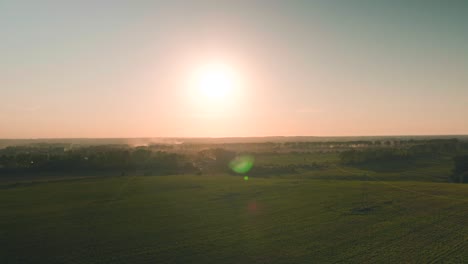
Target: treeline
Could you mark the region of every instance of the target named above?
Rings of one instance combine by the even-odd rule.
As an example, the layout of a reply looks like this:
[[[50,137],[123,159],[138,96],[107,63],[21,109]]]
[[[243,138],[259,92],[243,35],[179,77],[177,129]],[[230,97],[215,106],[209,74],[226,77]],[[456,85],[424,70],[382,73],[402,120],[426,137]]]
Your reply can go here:
[[[365,150],[351,150],[345,151],[340,153],[340,161],[344,164],[359,164],[377,161],[397,161],[406,160],[415,156],[410,153],[405,149],[367,149]]]
[[[66,150],[53,149],[53,151],[48,151],[44,148],[30,149],[26,150],[21,148],[16,151],[9,149],[0,154],[0,173],[53,172],[74,172],[107,171],[114,171],[124,174],[139,171],[144,173],[159,174],[167,174],[191,172],[195,172],[196,168],[192,164],[185,156],[178,154],[159,151],[152,151],[145,147],[132,148],[120,146],[101,146],[97,147],[89,147]]]
[[[229,165],[236,156],[242,153],[255,153],[256,148],[245,151],[226,149],[214,144],[196,152],[188,151],[178,151],[173,147],[165,145],[155,145],[136,147],[125,145],[84,146],[69,144],[36,144],[27,146],[11,147],[0,149],[0,174],[51,172],[63,173],[102,172],[109,172],[120,175],[133,174],[155,175],[188,173],[192,174],[233,173]],[[338,144],[350,144],[348,148],[337,150],[340,154],[340,163],[352,165],[366,164],[380,167],[383,163],[376,162],[401,161],[410,161],[415,159],[443,155],[456,156],[454,172],[451,179],[454,182],[464,182],[468,180],[467,157],[462,155],[468,153],[468,142],[453,139],[441,139],[437,140],[407,141],[409,144],[385,143],[386,147],[376,146],[366,141],[356,141]],[[257,175],[262,176],[297,173],[310,170],[318,170],[328,167],[327,163],[309,163],[281,165],[277,164],[261,165],[254,164],[248,175]],[[283,145],[298,147],[302,145],[327,144],[326,142],[288,142]],[[367,148],[354,148],[353,146],[367,144]],[[306,153],[301,151],[290,150],[289,153]],[[396,164],[389,163],[391,167]]]
[[[195,158],[195,163],[199,173],[221,172],[235,174],[233,170],[229,168],[228,164],[237,156],[243,154],[221,148],[211,148],[213,149],[208,149],[198,152]],[[271,165],[258,165],[254,163],[253,167],[247,174],[251,176],[265,176],[298,173],[302,171],[323,169],[329,165],[313,162],[309,164]]]
[[[408,160],[423,157],[437,156],[442,154],[455,155],[458,153],[468,150],[468,144],[465,142],[461,142],[456,139],[449,139],[445,140],[428,140],[424,141],[419,144],[408,147],[377,148],[371,148],[359,150],[348,150],[340,153],[340,159],[343,164],[360,164],[378,161],[397,161]]]
[[[451,177],[452,182],[463,183],[468,183],[468,155],[461,155],[454,158],[454,168],[453,173]]]
[[[442,144],[454,142],[461,144],[467,144],[454,139],[418,139],[392,138],[374,138],[376,139],[362,140],[332,141],[306,141],[284,142],[266,142],[222,143],[185,143],[170,145],[159,144],[149,145],[154,149],[165,150],[175,152],[180,152],[194,154],[207,149],[224,149],[230,151],[239,152],[262,153],[297,152],[301,153],[306,152],[339,152],[354,149],[363,149],[382,148],[386,149],[391,148],[404,148],[417,147],[429,144]]]

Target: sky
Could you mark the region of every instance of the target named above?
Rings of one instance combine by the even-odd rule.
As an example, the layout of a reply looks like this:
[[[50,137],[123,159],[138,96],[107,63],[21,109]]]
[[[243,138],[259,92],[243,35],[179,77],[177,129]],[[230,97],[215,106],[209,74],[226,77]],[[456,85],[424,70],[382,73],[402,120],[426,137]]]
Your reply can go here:
[[[0,0],[0,138],[167,137],[323,136],[410,135],[468,134],[468,1],[383,1],[360,0],[324,1],[258,1],[252,0],[218,1],[109,1],[47,1]],[[197,79],[207,65],[221,65],[229,70],[229,91],[220,97],[201,92]]]

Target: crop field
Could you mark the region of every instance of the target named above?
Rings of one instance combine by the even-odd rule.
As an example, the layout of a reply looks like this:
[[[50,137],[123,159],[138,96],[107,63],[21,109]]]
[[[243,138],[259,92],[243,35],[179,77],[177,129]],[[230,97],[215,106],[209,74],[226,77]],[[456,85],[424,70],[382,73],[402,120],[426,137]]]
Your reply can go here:
[[[278,175],[283,178],[331,179],[342,180],[378,180],[401,181],[418,181],[447,182],[448,176],[452,173],[453,165],[452,157],[448,156],[443,156],[435,158],[426,158],[409,162],[381,162],[366,166],[345,166],[339,162],[339,154],[334,151],[329,153],[292,153],[258,154],[255,159],[256,165],[265,166],[299,166],[304,165],[317,164],[323,167],[313,170],[299,170],[297,174]],[[269,178],[275,175],[268,175]]]
[[[272,164],[277,165],[291,165],[289,164],[296,165],[300,164],[321,163],[336,163],[339,161],[339,157],[338,153],[334,152],[324,153],[313,152],[311,153],[278,153],[258,154],[256,157],[256,163],[260,165],[268,165]]]
[[[36,182],[4,183],[0,185],[0,263],[442,263],[468,263],[468,185],[443,183],[406,181],[382,181],[312,180],[299,177],[283,178],[264,178],[250,177],[247,181],[240,176],[215,174],[211,175],[134,176],[70,179]]]

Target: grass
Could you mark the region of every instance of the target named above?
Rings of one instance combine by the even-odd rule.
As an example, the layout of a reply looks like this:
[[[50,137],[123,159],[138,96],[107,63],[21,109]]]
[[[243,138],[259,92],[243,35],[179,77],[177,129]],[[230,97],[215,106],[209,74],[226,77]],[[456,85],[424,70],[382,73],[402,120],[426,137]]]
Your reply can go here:
[[[314,163],[325,166],[318,169],[306,170],[299,171],[300,173],[296,174],[272,175],[268,175],[269,177],[292,178],[317,179],[352,180],[374,180],[397,181],[414,181],[437,182],[448,182],[454,166],[452,156],[442,156],[430,158],[423,158],[410,161],[400,162],[373,162],[368,164],[351,166],[340,164],[339,153],[333,152],[328,153],[287,153],[259,154],[255,156],[255,165],[264,166],[308,165]]]
[[[205,175],[201,176],[167,176],[95,178],[0,185],[0,263],[338,263],[425,263],[432,262],[463,263],[468,261],[468,227],[465,222],[468,217],[468,185],[408,181],[402,182],[314,180],[271,178],[250,178],[246,182],[241,176]]]
[[[259,165],[276,165],[274,166],[283,165],[298,165],[316,163],[320,163],[333,162],[335,163],[339,161],[339,154],[336,152],[321,153],[317,152],[313,152],[309,153],[285,153],[257,154],[255,162]]]

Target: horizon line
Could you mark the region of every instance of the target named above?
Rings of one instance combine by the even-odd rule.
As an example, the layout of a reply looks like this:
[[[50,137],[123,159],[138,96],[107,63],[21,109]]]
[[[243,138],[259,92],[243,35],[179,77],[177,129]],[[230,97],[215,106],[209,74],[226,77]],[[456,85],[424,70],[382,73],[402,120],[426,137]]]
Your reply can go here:
[[[39,140],[62,139],[122,139],[222,139],[245,138],[298,138],[302,137],[327,138],[333,138],[356,137],[432,137],[463,136],[468,136],[468,134],[383,134],[379,135],[350,135],[328,136],[301,135],[287,136],[275,135],[277,136],[222,136],[216,137],[204,136],[164,136],[150,137],[146,136],[140,137],[42,137],[20,138],[0,138],[0,140]]]

